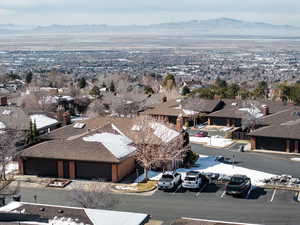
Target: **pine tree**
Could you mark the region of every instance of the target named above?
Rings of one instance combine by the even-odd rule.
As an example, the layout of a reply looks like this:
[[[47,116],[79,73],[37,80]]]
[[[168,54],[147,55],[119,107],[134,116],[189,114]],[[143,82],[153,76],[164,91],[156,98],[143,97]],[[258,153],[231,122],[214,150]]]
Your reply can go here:
[[[113,81],[111,81],[109,90],[111,90],[109,91],[113,93],[117,90],[115,90],[115,86]]]
[[[30,70],[26,75],[25,80],[27,84],[30,84],[32,80],[33,76],[33,74]]]
[[[34,142],[36,140],[39,134],[37,128],[36,121],[34,121],[33,123],[32,134],[33,132],[33,136]]]

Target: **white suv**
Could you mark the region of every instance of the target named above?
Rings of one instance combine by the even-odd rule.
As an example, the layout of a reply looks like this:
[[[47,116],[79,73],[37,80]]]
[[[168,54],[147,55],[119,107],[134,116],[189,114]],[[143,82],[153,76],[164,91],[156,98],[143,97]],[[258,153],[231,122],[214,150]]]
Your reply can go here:
[[[188,189],[199,189],[202,182],[202,176],[199,172],[195,171],[190,171],[189,173],[188,171],[182,183],[182,187]]]

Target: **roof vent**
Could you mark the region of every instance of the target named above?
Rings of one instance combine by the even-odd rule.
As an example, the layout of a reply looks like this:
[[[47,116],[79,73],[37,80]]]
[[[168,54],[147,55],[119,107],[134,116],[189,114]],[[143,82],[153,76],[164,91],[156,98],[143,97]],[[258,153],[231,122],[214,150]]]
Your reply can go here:
[[[234,102],[230,105],[235,106],[239,105],[235,102]]]
[[[57,212],[61,214],[64,212],[62,209],[58,209]]]
[[[85,127],[85,123],[75,123],[73,127],[77,129],[81,129]]]
[[[41,207],[39,210],[39,211],[44,212],[45,210],[45,208]]]

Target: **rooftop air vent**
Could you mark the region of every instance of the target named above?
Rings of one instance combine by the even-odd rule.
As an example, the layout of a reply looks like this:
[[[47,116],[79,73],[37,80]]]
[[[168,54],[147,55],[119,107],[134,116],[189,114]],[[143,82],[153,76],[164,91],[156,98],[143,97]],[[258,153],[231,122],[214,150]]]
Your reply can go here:
[[[235,101],[234,103],[233,101],[232,106],[237,106],[238,105]]]
[[[85,127],[85,123],[75,123],[73,127],[77,129],[81,129]]]

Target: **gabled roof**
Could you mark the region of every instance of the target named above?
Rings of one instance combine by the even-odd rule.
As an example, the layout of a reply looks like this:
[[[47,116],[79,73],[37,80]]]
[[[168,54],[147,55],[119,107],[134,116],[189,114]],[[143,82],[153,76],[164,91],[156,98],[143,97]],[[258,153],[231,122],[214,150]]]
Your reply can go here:
[[[100,128],[84,132],[70,137],[66,139],[56,139],[38,144],[24,150],[21,154],[22,157],[49,158],[54,159],[77,160],[86,161],[103,162],[118,163],[124,158],[125,158],[134,151],[129,145],[130,139],[129,139],[112,127],[114,126],[110,123]],[[123,144],[123,148],[113,143],[114,140],[109,140],[110,137],[115,139],[115,142],[119,144]],[[102,136],[101,135],[108,140],[103,140]],[[124,140],[128,141],[123,143],[123,139]],[[128,145],[128,149],[124,148]]]
[[[249,134],[251,136],[255,136],[274,137],[281,138],[296,139],[300,140],[300,107],[292,107],[292,108],[288,110],[284,110],[280,112],[264,117],[261,121],[262,125],[263,124],[267,126],[261,128],[254,131]]]
[[[133,147],[131,142],[138,144],[140,140],[138,130],[133,129],[136,124],[135,118],[99,117],[80,122],[85,123],[85,127],[81,129],[73,128],[74,124],[60,128],[49,133],[46,137],[51,140],[33,146],[22,151],[21,156],[26,157],[46,158],[72,160],[93,161],[117,163],[121,161],[132,153],[133,153]],[[180,133],[175,130],[171,127],[167,127],[164,125],[156,124],[152,127],[153,131],[153,136],[152,141],[157,141],[158,144],[162,142],[167,142],[171,141],[179,135]]]
[[[158,115],[173,116],[177,116],[181,115],[185,117],[190,117],[192,113],[190,109],[186,109],[182,106],[180,98],[179,100],[173,99],[175,100],[172,100],[154,105],[148,109],[141,113],[141,114],[148,115]],[[201,111],[199,112],[195,112],[196,114],[201,113],[209,113],[214,111],[219,104],[221,100],[211,100],[199,99],[199,107],[200,105]]]

